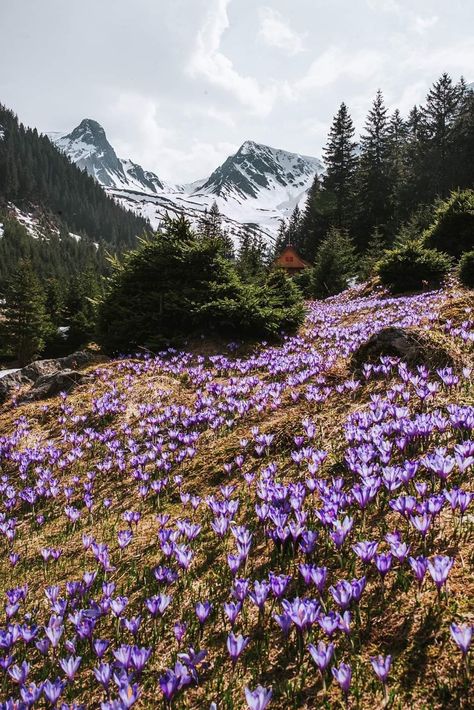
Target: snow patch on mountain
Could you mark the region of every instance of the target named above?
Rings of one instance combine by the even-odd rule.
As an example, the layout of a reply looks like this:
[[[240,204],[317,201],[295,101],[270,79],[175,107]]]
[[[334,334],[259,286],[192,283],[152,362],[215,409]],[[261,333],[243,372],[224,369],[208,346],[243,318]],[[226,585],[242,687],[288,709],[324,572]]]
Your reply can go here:
[[[236,236],[246,225],[252,226],[271,241],[276,235],[281,219],[288,218],[296,205],[303,206],[315,175],[322,170],[322,164],[317,158],[293,153],[251,141],[244,142],[237,152],[229,157],[208,177],[183,185],[172,185],[160,180],[155,173],[147,171],[132,161],[119,158],[108,141],[102,126],[92,119],[84,119],[70,134],[49,134],[50,139],[77,165],[91,175],[122,205],[149,219],[153,227],[157,227],[167,213],[173,215],[184,213],[194,224],[215,201],[223,216],[224,225]]]

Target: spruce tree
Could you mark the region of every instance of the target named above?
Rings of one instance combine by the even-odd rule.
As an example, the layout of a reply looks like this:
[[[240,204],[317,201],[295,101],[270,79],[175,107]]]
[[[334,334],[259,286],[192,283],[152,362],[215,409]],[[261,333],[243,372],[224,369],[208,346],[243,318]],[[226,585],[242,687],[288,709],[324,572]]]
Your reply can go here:
[[[301,256],[308,261],[313,262],[319,245],[323,239],[329,227],[329,224],[325,202],[326,195],[322,187],[321,181],[318,175],[316,175],[309,190],[307,199],[301,220],[299,243],[299,248]]]
[[[234,259],[234,250],[233,241],[227,230],[223,229],[222,222],[222,216],[220,211],[216,202],[214,201],[209,210],[205,209],[203,214],[198,223],[198,230],[200,234],[207,238],[217,239],[222,245],[223,253],[226,258],[230,259]]]
[[[370,238],[365,252],[360,259],[359,268],[359,275],[362,280],[366,280],[375,274],[375,268],[387,249],[387,241],[383,234],[378,227],[375,227]]]
[[[454,84],[450,76],[446,72],[433,84],[427,96],[426,106],[423,111],[428,133],[428,139],[425,143],[425,152],[426,158],[424,166],[424,177],[432,187],[433,195],[446,196],[453,178],[453,166],[449,159],[449,155],[451,139],[451,129],[458,115],[462,105],[463,87]]]
[[[364,248],[374,227],[384,228],[390,216],[390,199],[391,193],[389,156],[390,142],[389,121],[382,93],[379,89],[366,119],[364,132],[361,138],[361,151],[358,175],[358,194],[361,211],[357,227],[357,240],[359,248]]]
[[[324,298],[339,293],[348,287],[351,278],[355,276],[356,271],[355,252],[354,245],[347,231],[334,228],[331,228],[328,234],[318,248],[312,273],[312,294],[318,298]]]
[[[324,150],[324,159],[326,170],[323,181],[324,189],[332,194],[333,202],[332,219],[335,226],[343,228],[351,224],[354,216],[355,174],[357,165],[356,144],[354,140],[355,129],[346,104],[342,103],[333,121],[326,146]]]
[[[46,301],[45,294],[41,286],[30,262],[22,261],[7,287],[5,294],[4,320],[1,324],[1,329],[5,342],[21,367],[27,364],[40,355],[44,347],[47,336],[51,333],[52,325],[46,310]]]
[[[254,281],[260,277],[265,269],[268,259],[268,250],[262,236],[247,225],[241,233],[239,240],[239,247],[236,265],[239,274],[244,281]]]

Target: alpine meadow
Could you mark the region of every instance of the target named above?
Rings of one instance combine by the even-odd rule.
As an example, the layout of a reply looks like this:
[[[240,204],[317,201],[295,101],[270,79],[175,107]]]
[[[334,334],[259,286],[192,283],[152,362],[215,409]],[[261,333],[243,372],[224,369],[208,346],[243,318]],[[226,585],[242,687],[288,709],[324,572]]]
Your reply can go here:
[[[101,0],[4,0],[0,8],[0,474],[0,710],[266,710],[470,710],[474,695],[474,59],[474,8],[462,0],[338,0]]]

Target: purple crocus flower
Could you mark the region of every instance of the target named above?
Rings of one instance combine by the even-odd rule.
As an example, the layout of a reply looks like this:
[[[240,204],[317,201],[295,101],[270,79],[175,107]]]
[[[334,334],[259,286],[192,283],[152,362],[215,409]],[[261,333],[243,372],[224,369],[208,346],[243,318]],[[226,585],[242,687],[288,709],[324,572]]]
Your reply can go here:
[[[242,602],[231,602],[227,603],[224,603],[224,611],[228,618],[232,626],[234,625],[237,617],[241,610],[242,606]]]
[[[213,606],[208,600],[203,602],[198,602],[195,608],[196,614],[201,625],[203,625],[209,616],[212,610]]]
[[[360,541],[352,546],[353,550],[360,559],[366,564],[370,562],[373,558],[377,550],[378,546],[378,541]]]
[[[462,652],[463,656],[467,655],[471,643],[473,632],[473,627],[469,625],[456,626],[453,622],[450,626],[451,635],[453,639]]]
[[[179,688],[180,682],[178,678],[172,670],[168,669],[159,679],[159,684],[163,694],[167,701],[171,701],[174,696]]]
[[[109,663],[104,663],[94,668],[93,671],[95,677],[98,682],[102,685],[105,690],[107,690],[109,686],[112,674],[112,668]]]
[[[60,659],[59,664],[61,668],[70,682],[74,681],[75,674],[76,674],[82,660],[80,656],[75,657],[71,656],[67,658]]]
[[[106,640],[96,639],[95,639],[93,643],[93,648],[97,658],[101,659],[104,655],[108,648],[110,644],[110,642]]]
[[[263,710],[267,707],[270,702],[272,695],[272,688],[267,689],[259,685],[252,692],[246,685],[245,690],[245,696],[247,704],[249,710]]]
[[[438,555],[428,561],[428,570],[439,591],[444,584],[445,584],[449,573],[454,563],[454,559],[447,556]]]
[[[51,705],[55,706],[58,700],[62,693],[64,687],[62,681],[58,679],[52,683],[49,679],[44,682],[43,687],[43,693],[47,700]]]
[[[231,632],[227,639],[227,648],[232,661],[234,665],[237,660],[249,642],[249,637],[245,638],[241,635],[236,636]]]
[[[288,614],[285,613],[281,614],[274,614],[273,617],[280,627],[285,637],[289,635],[288,634],[292,624],[292,619]]]
[[[350,604],[352,600],[353,596],[353,588],[350,582],[345,580],[341,580],[334,586],[329,587],[329,590],[335,601],[343,610],[347,608]]]
[[[179,644],[181,641],[184,637],[187,629],[187,625],[186,623],[176,622],[173,627],[173,632],[175,637]]]
[[[331,670],[333,676],[343,691],[344,695],[348,694],[352,676],[352,672],[351,667],[347,664],[341,663],[339,667],[333,667]]]
[[[428,568],[428,560],[423,556],[419,556],[415,558],[411,557],[407,558],[410,565],[420,587],[423,581],[425,575]]]
[[[379,655],[375,657],[371,657],[370,661],[374,671],[376,675],[383,684],[385,684],[391,667],[391,663],[392,659],[390,654],[385,657]]]
[[[8,669],[8,673],[14,682],[20,685],[24,685],[30,669],[29,663],[24,660],[20,666],[16,665],[12,666]]]
[[[391,568],[393,560],[392,553],[379,553],[374,555],[374,562],[380,575],[384,578]]]
[[[307,648],[311,655],[316,665],[323,674],[330,662],[332,658],[334,651],[334,644],[330,643],[326,645],[323,641],[319,641],[316,647],[310,643]]]

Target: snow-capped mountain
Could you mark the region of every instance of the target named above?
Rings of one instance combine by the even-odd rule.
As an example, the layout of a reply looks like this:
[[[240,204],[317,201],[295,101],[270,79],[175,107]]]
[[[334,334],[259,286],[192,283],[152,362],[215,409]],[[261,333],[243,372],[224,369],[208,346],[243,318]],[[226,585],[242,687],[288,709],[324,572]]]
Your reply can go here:
[[[113,148],[107,139],[104,129],[97,121],[86,118],[69,134],[63,135],[56,133],[48,133],[50,138],[60,150],[67,154],[71,161],[90,174],[105,188],[125,188],[136,189],[157,194],[164,190],[164,185],[153,172],[144,171],[142,167],[132,161],[118,158]]]
[[[103,128],[93,119],[84,119],[70,134],[49,134],[50,138],[72,161],[91,175],[122,204],[149,219],[153,226],[157,226],[164,214],[184,212],[192,221],[196,221],[204,210],[216,202],[223,216],[225,224],[233,233],[238,233],[243,225],[252,225],[270,239],[275,235],[281,219],[289,216],[296,205],[304,203],[315,174],[323,168],[318,159],[289,152],[246,140],[235,154],[230,156],[207,178],[196,181],[190,184],[173,186],[165,183],[155,174],[144,169],[130,160],[119,159],[108,141]]]

